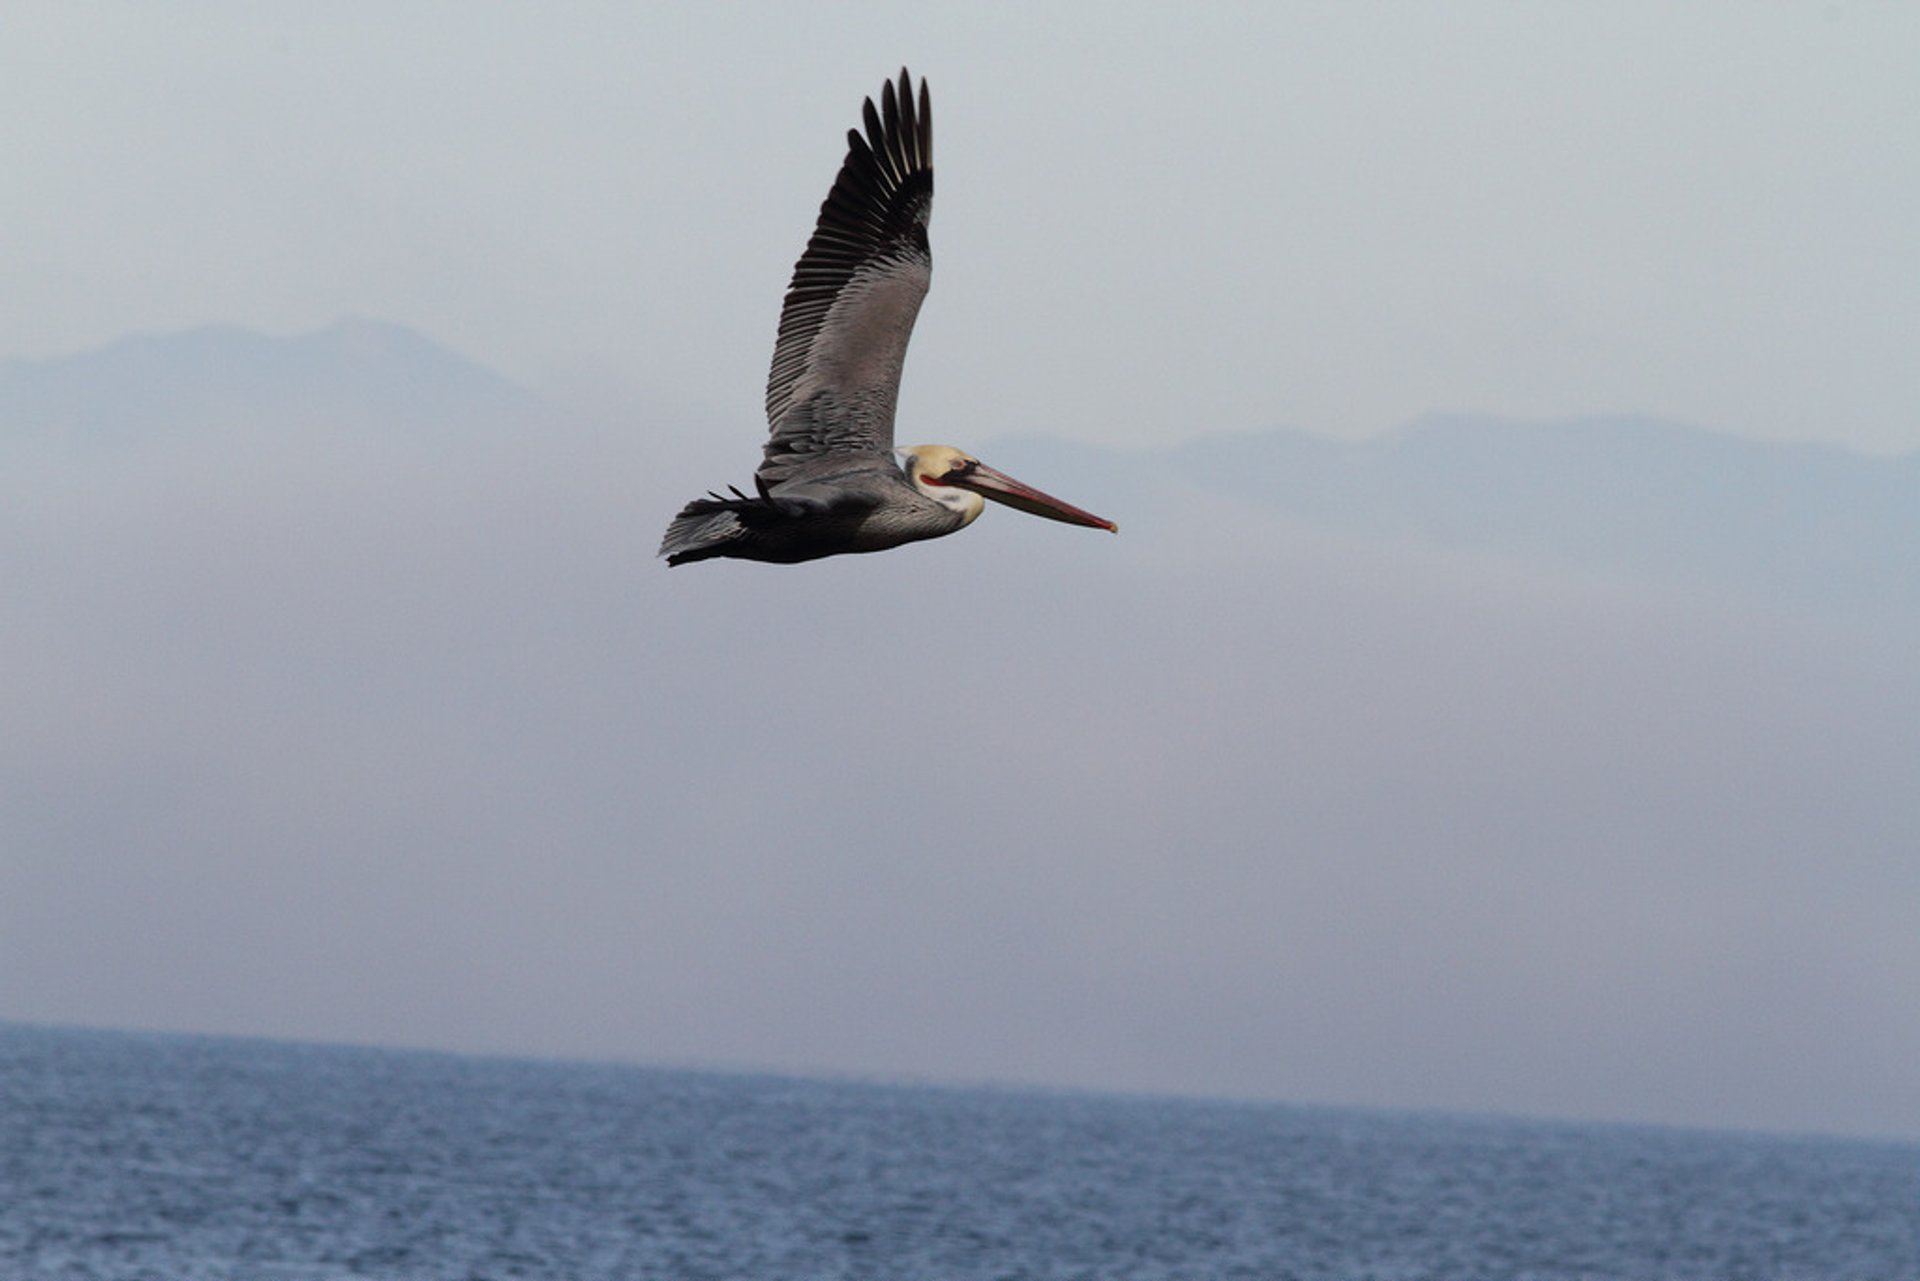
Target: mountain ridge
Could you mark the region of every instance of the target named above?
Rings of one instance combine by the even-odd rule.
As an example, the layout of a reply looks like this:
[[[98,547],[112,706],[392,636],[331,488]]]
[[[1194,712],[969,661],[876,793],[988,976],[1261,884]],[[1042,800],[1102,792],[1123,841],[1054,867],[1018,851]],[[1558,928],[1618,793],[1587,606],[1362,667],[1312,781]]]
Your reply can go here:
[[[123,444],[146,432],[164,432],[192,425],[238,425],[273,422],[307,425],[330,422],[394,426],[425,416],[475,415],[489,420],[535,412],[542,404],[533,392],[406,325],[348,316],[318,329],[283,337],[232,324],[210,324],[179,331],[131,333],[89,350],[44,359],[0,358],[0,432],[67,435],[80,442],[103,439]]]
[[[1591,576],[1647,580],[1682,589],[1720,584],[1766,604],[1839,607],[1851,613],[1920,615],[1920,453],[1880,456],[1822,444],[1760,441],[1643,415],[1587,416],[1522,421],[1490,415],[1427,414],[1379,436],[1351,442],[1288,427],[1206,435],[1175,445],[1122,452],[1024,436],[1002,441],[1002,452],[1042,475],[1078,468],[1075,485],[1109,478],[1140,501],[1178,481],[1198,494],[1155,516],[1161,526],[1205,520],[1205,501],[1219,495],[1308,527],[1378,544],[1421,545],[1572,569]]]
[[[1841,446],[1756,440],[1648,415],[1577,415],[1541,420],[1434,411],[1372,438],[1351,441],[1280,427],[1209,433],[1172,445],[1127,450],[1037,435],[1010,435],[993,443],[994,458],[1045,487],[1087,496],[1138,538],[1206,548],[1250,535],[1240,523],[1225,531],[1222,503],[1252,514],[1277,538],[1290,525],[1375,544],[1413,545],[1687,589],[1727,590],[1770,606],[1839,608],[1851,615],[1920,617],[1920,454],[1868,455]],[[0,359],[0,436],[150,448],[207,427],[297,436],[356,429],[455,447],[474,428],[566,419],[572,412],[405,325],[352,316],[308,333],[276,338],[235,324],[127,335],[87,352],[42,360]]]

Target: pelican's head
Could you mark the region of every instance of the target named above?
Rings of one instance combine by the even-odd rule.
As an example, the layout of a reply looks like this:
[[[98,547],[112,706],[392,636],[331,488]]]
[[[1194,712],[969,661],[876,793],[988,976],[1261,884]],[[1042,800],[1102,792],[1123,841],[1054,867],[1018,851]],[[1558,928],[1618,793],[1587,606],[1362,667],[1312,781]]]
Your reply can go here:
[[[1059,521],[1117,532],[1117,525],[1011,478],[957,448],[941,445],[923,445],[897,450],[904,473],[919,493],[960,515],[963,525],[973,522],[984,508],[983,497],[1030,513]]]

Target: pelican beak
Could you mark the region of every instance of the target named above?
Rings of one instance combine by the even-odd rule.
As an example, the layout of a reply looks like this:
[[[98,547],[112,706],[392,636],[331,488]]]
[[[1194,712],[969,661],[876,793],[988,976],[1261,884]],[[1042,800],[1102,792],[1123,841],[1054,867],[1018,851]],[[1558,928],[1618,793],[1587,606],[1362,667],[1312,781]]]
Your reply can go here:
[[[960,474],[949,473],[944,482],[973,490],[986,498],[1034,515],[1072,524],[1105,529],[1117,533],[1116,524],[1044,493],[975,460]]]

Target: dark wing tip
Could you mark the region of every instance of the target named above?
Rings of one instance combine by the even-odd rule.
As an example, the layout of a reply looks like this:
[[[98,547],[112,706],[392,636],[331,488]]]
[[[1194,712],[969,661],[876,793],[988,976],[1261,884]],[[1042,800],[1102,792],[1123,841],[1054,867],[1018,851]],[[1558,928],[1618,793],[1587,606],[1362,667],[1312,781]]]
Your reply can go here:
[[[918,112],[919,124],[919,138],[921,154],[930,166],[933,142],[929,84],[923,76],[920,85]]]
[[[848,129],[846,158],[820,210],[814,233],[795,268],[784,304],[767,393],[769,419],[777,421],[787,404],[788,393],[804,369],[810,343],[836,297],[858,270],[892,259],[914,259],[925,265],[930,256],[926,232],[933,190],[930,96],[923,78],[916,96],[910,73],[903,67],[898,81],[885,81],[876,101],[869,96],[862,104],[862,129]]]
[[[920,80],[917,101],[910,72],[903,65],[896,85],[891,81],[882,87],[882,110],[901,177],[918,172],[926,172],[930,182],[932,149],[930,94],[928,82],[924,77]]]
[[[875,107],[873,99],[869,97],[863,101],[863,120],[866,131],[866,141],[868,148],[877,155],[884,156],[887,148],[887,131],[883,126],[882,120]],[[890,91],[882,94],[889,116],[896,112]]]

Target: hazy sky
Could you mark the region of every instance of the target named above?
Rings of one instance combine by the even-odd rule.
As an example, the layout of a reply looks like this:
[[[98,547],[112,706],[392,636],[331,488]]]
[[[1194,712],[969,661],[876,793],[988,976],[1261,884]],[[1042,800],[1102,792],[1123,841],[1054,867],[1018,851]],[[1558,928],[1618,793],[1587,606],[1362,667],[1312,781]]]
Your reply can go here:
[[[0,353],[40,356],[89,347],[128,331],[228,321],[292,333],[353,313],[405,322],[532,383],[613,378],[657,398],[756,419],[779,298],[863,97],[903,62],[933,80],[938,128],[935,289],[920,326],[902,405],[916,439],[969,441],[1030,428],[1129,444],[1281,422],[1342,435],[1372,434],[1427,408],[1537,415],[1639,409],[1743,433],[1894,449],[1920,448],[1920,76],[1920,9],[1906,3],[1305,5],[538,5],[8,4],[0,22],[0,158],[7,234],[0,246]]]
[[[700,434],[530,407],[406,339],[356,328],[280,346],[233,332],[127,346],[75,364],[57,403],[93,406],[87,430],[0,430],[0,1017],[522,1052],[1913,1136],[1920,1113],[1920,689],[1913,594],[1852,609],[1782,569],[1800,558],[1917,575],[1913,541],[1862,545],[1848,506],[1915,502],[1914,460],[1871,459],[1800,548],[1763,533],[1735,547],[1675,514],[1746,500],[1800,510],[1739,464],[1698,472],[1686,441],[1628,432],[1593,468],[1620,527],[1642,512],[1701,573],[1682,590],[1631,558],[1624,574],[1582,572],[1575,558],[1499,554],[1501,522],[1539,497],[1523,486],[1489,516],[1496,552],[1313,521],[1174,476],[1147,455],[1000,441],[993,460],[1122,521],[1118,538],[993,510],[958,538],[796,567],[714,563],[669,570],[651,558],[664,520],[696,486],[745,479],[747,459],[690,467]],[[1437,511],[1480,478],[1436,457]]]
[[[938,158],[934,287],[907,363],[902,437],[970,444],[1029,432],[1129,446],[1281,423],[1361,437],[1433,408],[1539,417],[1634,409],[1750,435],[1920,450],[1920,6],[1666,5],[966,6],[930,18],[872,6],[5,5],[0,34],[0,355],[43,357],[217,321],[294,335],[352,314],[403,322],[512,377],[595,405],[554,410],[374,325],[277,347],[231,333],[122,349],[56,369],[107,429],[0,436],[0,1016],[496,1049],[1914,1136],[1919,1107],[1920,678],[1885,615],[1830,616],[1764,584],[1805,549],[1768,536],[1733,550],[1757,601],[1423,545],[1378,545],[1162,475],[1138,455],[1071,456],[1025,478],[1121,522],[1118,539],[994,512],[958,539],[801,567],[654,564],[665,517],[700,488],[748,479],[779,300],[863,98],[904,62],[933,80]],[[1661,470],[1720,498],[1752,477],[1694,473],[1685,457]],[[1859,493],[1901,503],[1911,457]],[[1813,527],[1885,573],[1843,519]]]

